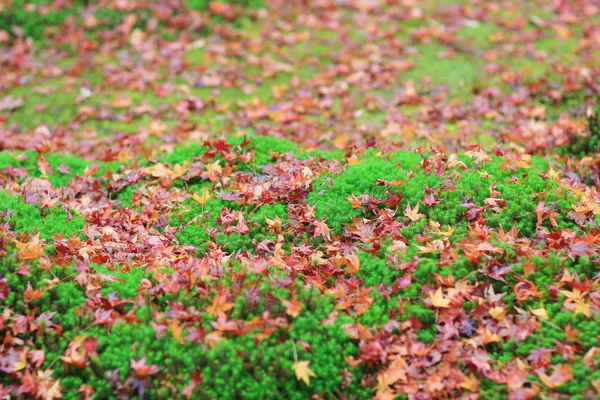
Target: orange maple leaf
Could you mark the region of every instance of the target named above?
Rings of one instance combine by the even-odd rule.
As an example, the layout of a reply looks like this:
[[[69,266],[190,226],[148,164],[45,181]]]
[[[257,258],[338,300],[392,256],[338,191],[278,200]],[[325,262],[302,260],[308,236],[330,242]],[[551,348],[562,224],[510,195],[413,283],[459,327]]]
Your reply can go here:
[[[43,253],[43,244],[39,237],[39,233],[33,237],[31,242],[24,243],[16,241],[16,245],[18,249],[18,258],[22,260],[34,260],[39,258]]]
[[[222,291],[222,292],[216,295],[213,299],[211,306],[207,307],[206,310],[211,316],[225,316],[225,312],[231,309],[235,306],[235,303],[231,303],[227,302],[228,296],[229,296],[226,291]]]
[[[303,305],[303,301],[298,301],[295,297],[290,300],[281,299],[282,305],[283,303],[286,307],[286,313],[289,315],[293,317],[297,317],[300,313],[302,309]]]
[[[555,367],[551,375],[549,376],[545,373],[537,373],[540,379],[544,385],[550,388],[556,388],[561,385],[573,379],[574,376],[569,365],[564,364]]]

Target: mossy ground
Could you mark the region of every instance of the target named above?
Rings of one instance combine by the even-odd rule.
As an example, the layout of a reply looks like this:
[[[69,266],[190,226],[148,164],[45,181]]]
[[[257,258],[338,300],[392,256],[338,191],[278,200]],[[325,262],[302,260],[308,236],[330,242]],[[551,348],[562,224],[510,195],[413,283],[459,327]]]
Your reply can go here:
[[[104,24],[94,29],[52,29],[53,39],[44,39],[38,27],[26,23],[23,28],[35,41],[19,44],[11,31],[12,50],[21,64],[0,80],[3,95],[23,100],[21,105],[0,111],[0,300],[2,333],[18,343],[0,353],[0,390],[34,396],[23,386],[29,375],[50,374],[37,385],[59,383],[63,398],[181,398],[363,398],[419,395],[434,397],[468,395],[494,398],[547,396],[591,398],[598,389],[599,337],[597,118],[584,112],[595,105],[592,79],[599,56],[587,39],[598,16],[589,10],[581,27],[549,7],[464,8],[429,1],[414,7],[388,5],[376,10],[358,7],[289,7],[261,12],[255,1],[236,3],[234,19],[219,7],[202,28],[180,27],[179,9],[160,20],[155,32],[146,27],[151,14],[135,8],[136,22],[128,28],[125,11],[96,9]],[[46,23],[65,28],[75,8],[44,14]],[[391,366],[400,361],[410,364],[409,376],[390,382]],[[298,379],[293,367],[297,361],[310,361],[310,385]],[[131,363],[143,359],[157,371],[142,373]],[[451,306],[436,306],[431,300],[438,289]],[[99,47],[91,51],[76,47],[84,36]],[[207,2],[189,0],[190,10],[206,10]],[[563,367],[554,386],[544,378]],[[6,23],[6,11],[0,10],[0,23]]]

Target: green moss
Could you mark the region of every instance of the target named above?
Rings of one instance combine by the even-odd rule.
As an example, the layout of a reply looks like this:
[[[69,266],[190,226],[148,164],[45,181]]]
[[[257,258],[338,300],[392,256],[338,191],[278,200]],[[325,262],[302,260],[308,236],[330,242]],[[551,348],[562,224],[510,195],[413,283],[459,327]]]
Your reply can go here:
[[[343,173],[333,178],[333,186],[325,176],[313,182],[313,190],[307,198],[307,204],[316,205],[316,212],[317,218],[326,218],[327,225],[340,235],[343,225],[352,221],[352,217],[358,218],[364,216],[360,210],[353,209],[347,198],[353,195],[358,196],[364,193],[381,199],[386,189],[376,183],[377,178],[389,181],[395,180],[408,180],[408,173],[418,168],[418,163],[421,159],[420,154],[403,152],[395,153],[389,161],[373,156],[368,156],[359,163],[348,167]],[[402,204],[406,205],[408,201],[414,206],[423,194],[423,184],[428,182],[432,184],[440,180],[434,176],[423,176],[423,180],[418,180],[411,179],[406,185],[396,190],[403,193],[404,197]]]
[[[384,199],[385,187],[377,184],[378,179],[389,181],[396,180],[407,181],[400,186],[391,188],[392,192],[404,197],[399,204],[397,215],[400,220],[405,220],[403,213],[407,205],[413,207],[422,200],[425,186],[437,191],[436,198],[443,201],[430,207],[421,204],[419,212],[424,213],[428,218],[441,224],[452,226],[458,236],[467,232],[466,207],[462,206],[465,200],[472,201],[475,206],[483,207],[485,199],[490,197],[490,185],[495,184],[506,204],[499,214],[490,209],[481,211],[489,226],[496,229],[501,226],[508,230],[513,222],[522,235],[531,235],[535,232],[537,219],[535,209],[540,200],[540,195],[545,195],[544,202],[558,212],[556,219],[558,228],[576,228],[575,224],[567,217],[567,212],[571,210],[570,204],[575,198],[558,190],[558,183],[541,177],[539,169],[547,165],[546,161],[537,157],[533,157],[532,168],[513,171],[503,167],[503,159],[492,155],[492,161],[483,165],[477,170],[474,163],[464,159],[471,169],[446,175],[456,187],[456,190],[442,190],[442,183],[448,180],[441,175],[423,171],[417,164],[422,159],[420,155],[413,153],[400,152],[392,155],[389,160],[374,156],[367,156],[358,164],[350,166],[341,174],[333,177],[333,184],[325,177],[315,182],[313,191],[307,198],[308,203],[316,206],[317,218],[326,218],[329,226],[338,234],[342,234],[344,225],[352,222],[352,218],[362,218],[366,216],[363,210],[353,209],[347,198],[353,196],[367,195]],[[401,232],[406,236],[411,238],[422,229],[424,224],[420,221]],[[547,219],[542,225],[551,228]],[[409,178],[410,171],[414,175]]]
[[[287,220],[287,207],[282,204],[266,204],[256,209],[247,205],[241,208],[234,203],[212,198],[203,207],[190,198],[184,205],[189,207],[180,220],[173,220],[171,224],[181,224],[184,228],[176,235],[181,244],[195,246],[200,253],[207,250],[207,241],[210,240],[222,246],[227,252],[234,252],[238,250],[254,252],[257,244],[266,239],[276,241],[276,236],[268,231],[265,217],[272,220],[278,217],[284,225]],[[222,211],[236,212],[238,208],[242,210],[245,222],[249,229],[248,233],[242,234],[235,232],[228,234],[219,231],[213,238],[208,231],[218,226],[218,218]],[[238,222],[233,222],[232,226],[237,226]]]
[[[179,396],[181,391],[189,382],[186,378],[197,372],[201,372],[203,383],[194,390],[195,395],[205,398],[278,398],[303,399],[315,393],[344,393],[355,398],[365,399],[372,397],[372,391],[362,388],[360,381],[361,368],[357,369],[348,387],[342,387],[342,378],[340,374],[346,366],[345,356],[357,356],[357,345],[341,329],[343,324],[351,322],[348,317],[340,317],[328,326],[320,323],[333,310],[330,301],[304,298],[309,301],[310,312],[304,312],[292,321],[289,331],[277,330],[260,341],[251,333],[240,336],[226,336],[214,347],[203,346],[193,342],[178,343],[169,332],[158,335],[150,324],[139,323],[116,323],[109,332],[100,326],[91,326],[84,334],[98,341],[97,357],[92,358],[90,367],[82,370],[74,369],[66,370],[62,362],[54,365],[58,374],[67,374],[68,379],[62,383],[65,395],[76,392],[82,381],[92,385],[96,391],[96,395],[107,398],[112,396],[112,388],[105,384],[108,373],[116,371],[121,382],[134,375],[130,367],[130,360],[138,360],[146,356],[146,363],[160,366],[160,371],[150,377],[146,395],[150,397],[159,396]],[[48,353],[45,365],[52,363],[56,355],[61,355],[76,332],[69,332],[67,340],[59,340],[51,332],[45,337]],[[292,367],[294,357],[310,362],[310,367],[316,374],[309,386],[296,379]],[[166,375],[175,373],[183,379],[173,379],[171,388],[163,388],[160,382]],[[309,349],[303,350],[300,341],[309,344]],[[140,310],[139,316],[149,315],[145,310]],[[73,325],[67,321],[62,321],[67,327]],[[67,314],[63,314],[62,319],[72,318]]]
[[[422,82],[425,77],[430,77],[435,85],[447,85],[449,90],[456,98],[469,99],[472,97],[472,90],[476,83],[480,81],[479,77],[481,72],[480,63],[475,57],[460,53],[453,57],[446,57],[447,47],[443,45],[435,43],[428,44],[419,44],[415,46],[418,51],[418,56],[410,58],[415,64],[414,68],[402,74],[399,78],[403,81],[407,81]]]
[[[4,213],[2,219],[8,222],[15,231],[20,232],[26,232],[32,235],[39,232],[40,238],[46,240],[47,243],[53,243],[55,235],[63,234],[67,237],[74,235],[81,235],[85,222],[83,218],[78,215],[59,207],[51,208],[44,210],[44,216],[38,206],[25,203],[22,198],[13,196],[4,191],[0,191],[0,212]]]
[[[239,5],[252,8],[261,8],[264,4],[264,0],[235,0],[228,2],[235,5]],[[187,7],[194,10],[205,10],[208,6],[211,0],[187,0]],[[220,2],[224,2],[226,1],[217,0]]]

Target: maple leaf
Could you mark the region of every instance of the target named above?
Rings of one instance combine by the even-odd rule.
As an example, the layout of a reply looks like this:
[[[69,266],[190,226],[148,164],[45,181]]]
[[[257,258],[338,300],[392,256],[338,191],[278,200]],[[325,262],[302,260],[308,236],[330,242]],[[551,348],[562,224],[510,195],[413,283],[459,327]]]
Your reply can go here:
[[[489,309],[489,312],[492,317],[498,321],[503,321],[506,317],[506,310],[505,308],[500,306],[496,306]]]
[[[572,290],[574,291],[560,290],[560,291],[567,299],[571,301],[575,301],[583,299],[587,293],[588,292],[583,292],[576,288]]]
[[[445,231],[441,231],[435,232],[436,234],[448,237],[452,236],[455,230],[452,227],[448,226],[448,229]]]
[[[234,307],[236,303],[227,302],[229,295],[226,291],[222,291],[214,297],[211,306],[206,308],[206,312],[213,316],[217,317],[221,316],[225,317],[226,312]]]
[[[26,358],[27,352],[25,351],[21,351],[19,355],[19,360],[14,362],[12,366],[12,372],[14,372],[19,371],[23,369],[27,366],[27,362]]]
[[[144,173],[149,174],[156,178],[169,178],[171,175],[171,170],[164,165],[159,163],[159,164],[152,165],[154,166],[144,168],[143,171]]]
[[[472,392],[476,391],[480,385],[480,381],[477,379],[473,373],[471,373],[469,377],[464,377],[464,379],[460,386],[461,387]]]
[[[315,230],[313,236],[313,237],[317,237],[319,236],[323,237],[326,241],[330,241],[330,229],[327,225],[325,221],[326,220],[316,220],[312,222],[315,227]]]
[[[350,157],[348,157],[346,158],[348,165],[355,165],[359,163],[360,161],[358,157],[355,154]]]
[[[234,231],[240,234],[240,235],[244,235],[248,233],[250,230],[247,225],[245,221],[244,214],[240,211],[237,216],[238,223],[234,229]]]
[[[169,329],[175,340],[181,344],[185,344],[182,336],[184,328],[178,324],[177,320],[174,320],[168,324]]]
[[[216,321],[212,321],[211,324],[216,330],[227,332],[231,332],[236,330],[238,325],[236,321],[229,321],[225,315],[219,315]]]
[[[569,365],[564,364],[555,367],[551,375],[549,377],[546,373],[540,372],[538,375],[543,384],[548,387],[552,389],[556,388],[572,380],[574,376]]]
[[[264,219],[265,221],[268,226],[269,231],[275,231],[279,230],[282,226],[282,221],[278,215],[273,219],[269,219],[265,214]]]
[[[358,272],[360,268],[360,261],[358,257],[354,254],[349,254],[344,257],[345,261],[346,266],[347,264],[348,270],[347,268],[348,273],[353,274]]]
[[[431,292],[430,293],[430,299],[433,306],[437,308],[444,308],[449,307],[450,301],[450,299],[444,297],[443,293],[441,288],[438,288],[435,293]]]
[[[182,164],[184,165],[178,164],[177,164],[173,167],[173,171],[170,172],[169,178],[174,180],[181,177],[182,176],[186,173],[189,167],[189,161],[188,163],[187,161]]]
[[[43,253],[43,244],[39,237],[39,232],[32,238],[31,242],[24,243],[16,241],[16,245],[18,249],[18,258],[22,260],[35,260],[39,258]]]
[[[549,207],[545,206],[545,201],[540,201],[536,207],[535,212],[537,219],[536,228],[539,228],[543,222],[547,217],[550,221],[552,226],[556,228],[557,224],[555,217],[558,216],[558,213],[552,211]]]
[[[548,320],[549,318],[545,308],[542,305],[540,308],[534,309],[530,309],[531,312],[540,319],[543,320]]]
[[[362,206],[362,201],[361,197],[356,197],[353,193],[351,196],[346,198],[350,203],[352,208],[355,209],[360,209]]]
[[[419,203],[421,202],[417,202],[416,206],[413,208],[411,208],[410,204],[407,204],[404,214],[407,218],[413,222],[416,222],[423,218],[425,215],[418,212],[419,210]]]
[[[81,398],[85,400],[88,400],[92,398],[92,397],[95,393],[94,387],[88,384],[81,384],[81,385],[78,389],[79,398]]]
[[[28,282],[27,285],[26,289],[24,293],[25,302],[27,303],[41,298],[44,293],[44,289],[40,288],[33,290],[33,289],[30,282]]]
[[[126,147],[119,152],[117,156],[117,159],[119,162],[126,163],[133,159],[131,152],[131,149],[128,147]]]
[[[580,313],[586,315],[584,316],[590,317],[591,313],[590,303],[588,303],[583,299],[580,299],[573,301],[571,306],[576,314]]]
[[[140,377],[146,377],[157,373],[160,369],[155,365],[146,365],[146,357],[136,361],[132,359],[130,361],[130,366],[136,373]]]
[[[148,130],[150,134],[158,134],[166,132],[168,129],[167,125],[163,121],[159,120],[152,120],[150,123],[149,128]]]
[[[419,253],[422,254],[433,253],[439,251],[440,249],[430,242],[428,242],[427,241],[426,246],[420,246],[415,244],[414,246],[418,248],[419,249]]]
[[[192,197],[195,201],[202,205],[203,205],[212,197],[212,193],[211,195],[209,189],[210,188],[206,187],[203,190],[202,195],[198,196],[197,192],[194,193]]]
[[[404,358],[397,358],[383,371],[382,371],[377,375],[378,387],[378,392],[387,390],[389,386],[394,384],[399,381],[403,382],[407,382],[406,362]]]
[[[220,178],[223,173],[223,169],[220,165],[218,160],[211,164],[206,164],[205,169],[206,167],[206,175],[209,179],[211,182],[215,182]]]
[[[77,368],[83,369],[88,366],[88,361],[84,349],[81,349],[81,344],[85,341],[86,337],[84,336],[76,336],[69,344],[69,345],[65,352],[65,355],[60,357],[64,362]]]
[[[281,299],[282,305],[283,303],[286,307],[286,313],[289,315],[293,317],[297,317],[300,313],[302,309],[303,303],[304,302],[297,300],[295,297],[290,300]]]
[[[61,388],[59,380],[54,380],[52,377],[53,371],[50,369],[48,369],[43,371],[39,370],[37,371],[38,381],[39,387],[38,385],[37,397],[46,400],[52,400],[62,398]]]
[[[293,369],[298,380],[302,380],[306,385],[310,385],[310,377],[316,377],[316,375],[309,367],[310,361],[297,361],[292,364],[292,369]]]

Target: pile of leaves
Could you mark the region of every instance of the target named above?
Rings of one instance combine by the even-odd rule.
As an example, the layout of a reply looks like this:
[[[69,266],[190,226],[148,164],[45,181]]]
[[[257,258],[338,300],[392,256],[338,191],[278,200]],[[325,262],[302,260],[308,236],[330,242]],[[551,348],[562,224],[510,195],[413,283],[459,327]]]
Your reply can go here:
[[[251,2],[190,2],[17,2],[0,12],[53,10],[70,13],[47,38],[33,40],[18,29],[0,31],[5,47],[0,55],[0,149],[0,397],[73,398],[339,398],[346,399],[445,398],[594,398],[600,395],[600,156],[598,152],[597,67],[600,10],[593,1],[538,3],[524,11],[522,2],[446,5],[397,1],[270,1],[263,10]]]

